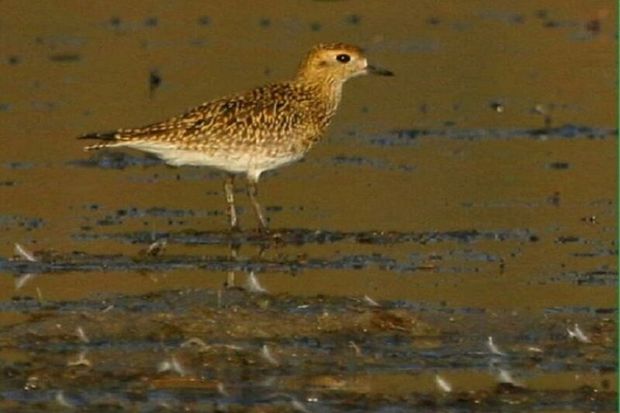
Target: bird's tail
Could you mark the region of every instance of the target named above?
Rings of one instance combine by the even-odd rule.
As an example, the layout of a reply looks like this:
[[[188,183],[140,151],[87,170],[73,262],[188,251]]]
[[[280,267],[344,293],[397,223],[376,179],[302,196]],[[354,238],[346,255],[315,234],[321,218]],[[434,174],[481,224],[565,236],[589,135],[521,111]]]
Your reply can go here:
[[[110,131],[112,132],[94,133],[86,134],[78,137],[77,139],[93,140],[97,140],[101,141],[101,142],[86,146],[84,149],[86,151],[96,150],[111,146],[111,144],[117,140],[117,131]]]

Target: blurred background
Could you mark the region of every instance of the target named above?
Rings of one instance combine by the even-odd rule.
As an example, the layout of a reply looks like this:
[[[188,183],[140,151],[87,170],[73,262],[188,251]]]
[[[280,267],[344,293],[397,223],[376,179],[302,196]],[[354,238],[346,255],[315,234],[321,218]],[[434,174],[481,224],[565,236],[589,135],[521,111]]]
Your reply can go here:
[[[477,406],[484,411],[581,411],[614,411],[617,303],[617,3],[609,0],[571,1],[289,1],[281,0],[212,2],[147,0],[96,2],[2,1],[0,20],[0,367],[8,378],[0,383],[0,407],[6,412],[38,407],[151,409],[180,408],[210,411],[208,406],[255,411],[407,411],[436,407]],[[396,72],[395,78],[357,78],[345,84],[342,104],[325,138],[303,161],[267,175],[261,184],[261,198],[273,227],[284,239],[277,246],[256,236],[249,204],[240,188],[242,234],[233,240],[241,245],[238,257],[231,257],[220,174],[205,168],[171,168],[142,153],[127,151],[83,152],[79,134],[143,125],[168,118],[205,101],[292,76],[301,58],[316,42],[348,42],[365,48],[370,62]],[[213,350],[176,354],[193,337]],[[252,270],[266,292],[259,293],[243,280]],[[221,288],[234,271],[241,289]],[[154,241],[166,246],[162,253],[144,253]],[[88,363],[71,364],[73,354],[87,354]],[[75,388],[86,375],[93,378],[83,389]],[[502,350],[489,348],[489,335]],[[437,377],[455,389],[448,392]]]

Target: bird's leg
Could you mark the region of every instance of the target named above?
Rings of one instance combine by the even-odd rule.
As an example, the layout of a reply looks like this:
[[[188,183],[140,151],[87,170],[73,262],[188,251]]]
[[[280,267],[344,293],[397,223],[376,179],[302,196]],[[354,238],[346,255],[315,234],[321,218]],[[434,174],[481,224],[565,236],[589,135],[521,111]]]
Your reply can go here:
[[[229,245],[230,250],[230,254],[231,260],[236,262],[238,260],[238,256],[239,250],[241,245],[237,242],[232,241]],[[227,288],[233,288],[235,284],[235,270],[230,270],[227,275],[227,279],[224,285]]]
[[[255,213],[259,222],[261,232],[262,231],[267,231],[268,227],[267,222],[263,214],[262,209],[257,199],[258,193],[257,184],[257,180],[252,179],[248,179],[247,192],[252,204]]]
[[[225,180],[224,187],[227,205],[227,215],[229,216],[230,224],[231,229],[235,230],[238,229],[238,221],[234,198],[234,180],[235,176],[231,174],[228,174]]]

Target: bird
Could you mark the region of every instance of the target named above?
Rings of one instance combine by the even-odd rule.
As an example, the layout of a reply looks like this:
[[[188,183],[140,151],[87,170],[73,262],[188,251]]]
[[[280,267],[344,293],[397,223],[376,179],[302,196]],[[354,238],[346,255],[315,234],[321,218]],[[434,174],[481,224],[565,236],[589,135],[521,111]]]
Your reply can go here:
[[[146,126],[82,135],[77,138],[100,140],[83,148],[88,151],[110,148],[128,148],[153,154],[172,166],[206,166],[225,172],[224,188],[228,217],[231,230],[239,230],[239,222],[235,202],[235,177],[243,173],[247,179],[247,193],[258,221],[258,230],[268,232],[268,224],[258,199],[258,183],[262,173],[300,160],[324,135],[341,101],[343,84],[349,79],[366,74],[394,76],[392,71],[369,64],[363,50],[358,46],[342,43],[323,43],[313,46],[302,60],[294,77],[290,80],[267,84],[244,92],[209,101],[192,108],[180,115]]]

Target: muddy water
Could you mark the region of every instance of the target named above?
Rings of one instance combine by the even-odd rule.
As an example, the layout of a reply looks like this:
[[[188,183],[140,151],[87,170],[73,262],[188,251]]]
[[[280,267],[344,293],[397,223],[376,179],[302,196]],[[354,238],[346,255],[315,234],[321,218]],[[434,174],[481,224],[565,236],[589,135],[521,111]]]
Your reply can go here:
[[[143,1],[108,3],[3,1],[0,46],[0,411],[71,410],[92,411],[458,411],[616,411],[617,252],[616,5],[611,1],[522,1],[418,2],[272,1],[251,7],[242,1],[216,4]],[[220,174],[206,169],[170,168],[137,152],[84,153],[74,137],[87,132],[140,125],[164,118],[203,101],[290,75],[308,46],[327,39],[364,45],[373,61],[398,73],[394,79],[355,79],[346,85],[342,107],[325,140],[302,162],[267,175],[261,185],[261,196],[277,238],[254,233],[250,207],[240,190],[243,233],[227,234]],[[237,257],[231,256],[230,244],[239,245]],[[147,253],[153,242],[165,247]]]

